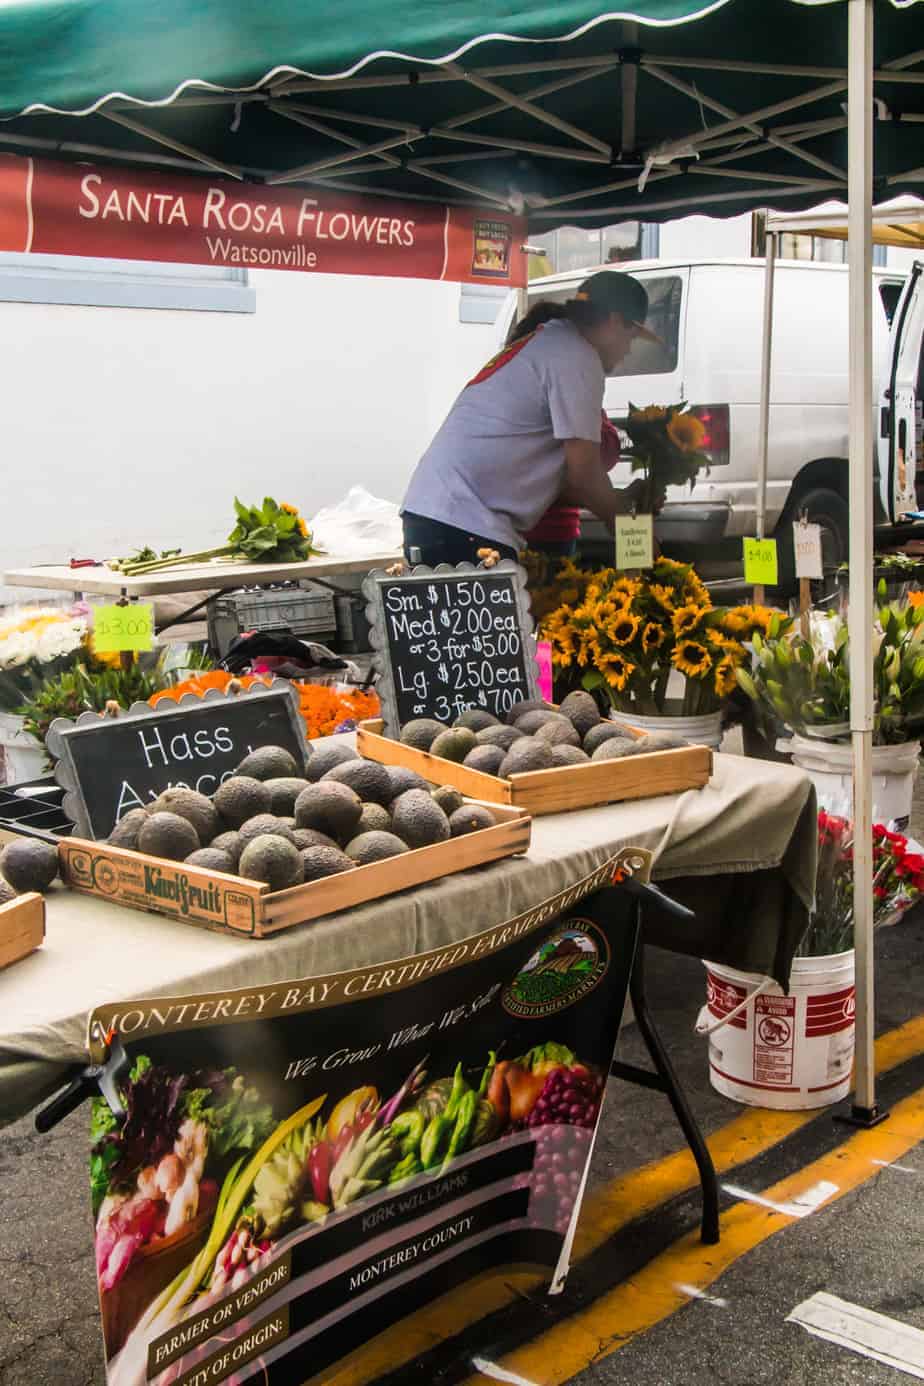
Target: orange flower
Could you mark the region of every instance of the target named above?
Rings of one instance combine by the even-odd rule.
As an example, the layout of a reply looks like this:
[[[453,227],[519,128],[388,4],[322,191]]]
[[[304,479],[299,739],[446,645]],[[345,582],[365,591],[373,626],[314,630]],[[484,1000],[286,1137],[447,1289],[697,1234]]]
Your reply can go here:
[[[701,421],[693,415],[677,413],[666,426],[667,434],[678,449],[683,452],[696,452],[701,446],[706,433]]]
[[[306,733],[309,739],[330,735],[340,723],[351,720],[360,721],[380,715],[381,705],[378,696],[371,690],[360,689],[344,691],[313,683],[293,681],[293,685],[299,697],[300,711],[306,725]],[[196,676],[173,687],[153,695],[149,702],[154,707],[162,698],[177,701],[186,693],[204,694],[215,687],[224,693],[234,676],[225,671],[216,670]],[[238,676],[238,682],[246,689],[256,682],[271,683],[270,679],[251,676]]]
[[[912,591],[908,593],[907,600],[908,605],[912,607],[918,607],[924,605],[924,591]]]

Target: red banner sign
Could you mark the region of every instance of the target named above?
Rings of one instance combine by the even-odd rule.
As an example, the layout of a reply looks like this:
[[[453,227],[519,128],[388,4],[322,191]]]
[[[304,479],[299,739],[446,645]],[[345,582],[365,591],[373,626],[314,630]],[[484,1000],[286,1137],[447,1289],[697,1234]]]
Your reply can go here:
[[[396,201],[316,189],[261,186],[219,179],[173,177],[166,173],[0,156],[0,250],[7,251],[343,274],[359,274],[522,286],[526,283],[525,221],[493,210]]]

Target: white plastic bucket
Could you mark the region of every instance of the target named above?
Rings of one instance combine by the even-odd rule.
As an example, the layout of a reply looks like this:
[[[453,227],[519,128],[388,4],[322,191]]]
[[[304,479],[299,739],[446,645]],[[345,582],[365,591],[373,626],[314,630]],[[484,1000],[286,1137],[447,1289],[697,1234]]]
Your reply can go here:
[[[722,715],[720,711],[696,716],[643,716],[632,713],[610,712],[610,720],[648,733],[674,736],[693,744],[706,746],[718,750],[722,735],[721,727]]]
[[[705,960],[708,1000],[697,1021],[697,1032],[709,1037],[709,1066],[711,1086],[722,1095],[751,1106],[788,1110],[814,1109],[844,1100],[850,1090],[854,1050],[855,974],[854,951],[834,955],[794,959],[788,996],[772,980]]]
[[[0,783],[11,784],[24,782],[41,777],[45,773],[46,763],[43,748],[37,740],[23,730],[23,718],[7,713],[0,713]]]
[[[899,831],[906,829],[910,820],[913,791],[918,772],[920,741],[911,741],[904,744],[872,747],[873,775],[873,818],[875,822],[894,823]],[[829,742],[794,734],[791,743],[793,764],[806,771],[815,785],[820,807],[852,817],[852,748],[850,743]]]

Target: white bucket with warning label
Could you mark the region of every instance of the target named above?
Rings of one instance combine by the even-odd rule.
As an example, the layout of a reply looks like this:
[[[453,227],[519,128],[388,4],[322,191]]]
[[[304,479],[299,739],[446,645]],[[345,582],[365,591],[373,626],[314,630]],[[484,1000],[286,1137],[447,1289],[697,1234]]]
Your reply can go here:
[[[799,957],[794,959],[788,996],[773,980],[706,961],[707,1001],[697,1021],[696,1032],[709,1038],[709,1065],[711,1085],[722,1095],[752,1106],[791,1110],[817,1108],[844,1100],[850,1089],[854,1050],[855,1008],[855,963],[853,949],[843,953],[820,957]]]

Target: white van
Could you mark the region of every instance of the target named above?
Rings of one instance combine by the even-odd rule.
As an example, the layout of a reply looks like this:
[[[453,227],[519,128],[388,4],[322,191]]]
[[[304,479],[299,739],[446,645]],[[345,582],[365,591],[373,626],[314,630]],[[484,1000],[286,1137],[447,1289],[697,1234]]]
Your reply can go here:
[[[650,303],[648,322],[661,344],[637,340],[630,354],[608,378],[605,409],[617,425],[630,407],[686,401],[706,426],[710,471],[700,474],[693,489],[672,488],[656,529],[664,545],[712,557],[721,541],[755,533],[764,275],[764,261],[718,259],[699,261],[647,261],[619,265],[645,283]],[[848,282],[846,266],[784,260],[777,263],[774,312],[766,533],[778,532],[785,573],[790,523],[804,511],[821,526],[826,568],[846,559],[848,539]],[[909,276],[893,270],[874,269],[874,400],[878,400],[880,521],[891,523],[916,508],[915,481],[924,484],[921,407],[924,390],[924,284],[917,264]],[[531,281],[528,299],[566,300],[591,271],[582,270]],[[585,521],[583,547],[605,542],[601,526]],[[616,486],[629,484],[630,464],[621,462],[612,473]]]

